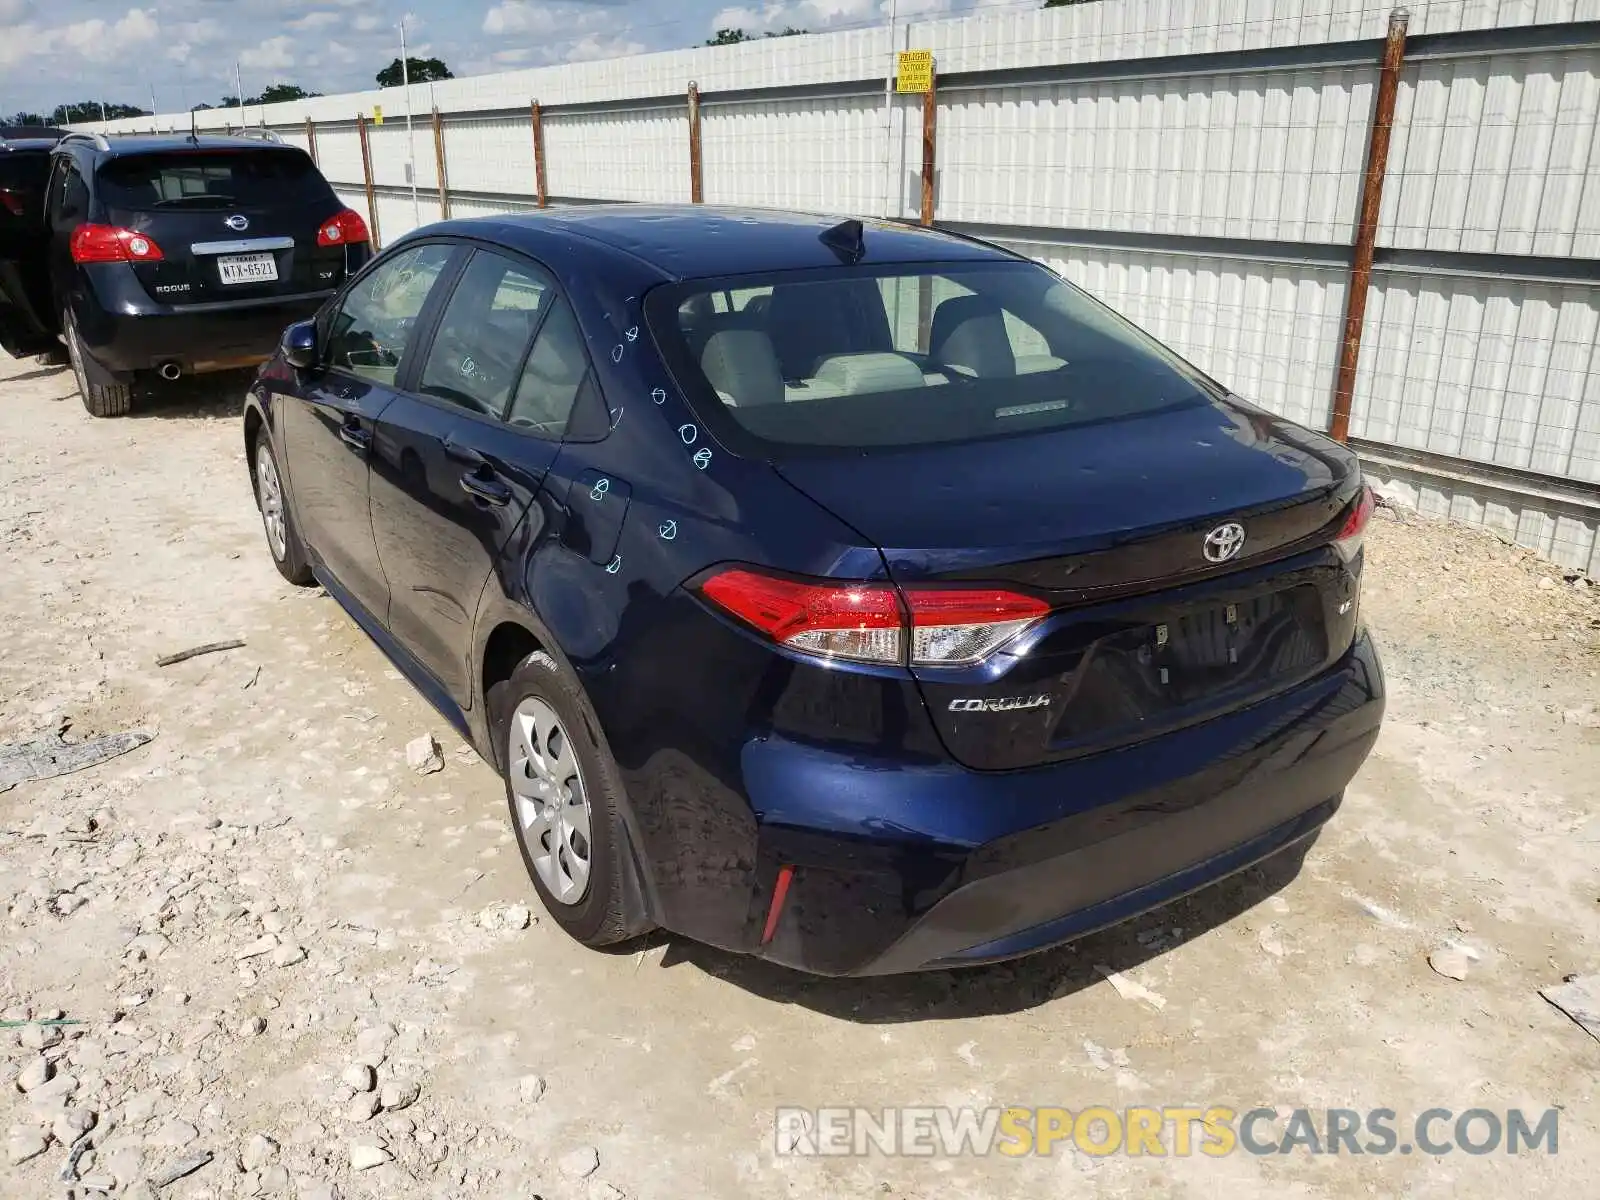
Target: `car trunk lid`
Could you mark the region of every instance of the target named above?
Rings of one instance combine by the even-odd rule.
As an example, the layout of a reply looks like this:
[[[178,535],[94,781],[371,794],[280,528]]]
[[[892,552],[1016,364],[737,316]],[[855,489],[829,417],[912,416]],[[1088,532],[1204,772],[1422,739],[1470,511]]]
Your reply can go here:
[[[1329,544],[1360,486],[1355,457],[1328,440],[1239,403],[1217,400],[1152,414],[1016,437],[863,456],[793,457],[774,465],[786,479],[881,547],[889,576],[900,586],[1004,585],[1046,600],[1050,614],[976,666],[912,668],[948,748],[959,761],[976,768],[1019,768],[1137,741],[1290,687],[1342,653],[1354,635],[1354,574]],[[1243,530],[1242,546],[1222,537],[1207,541],[1213,531],[1232,524]]]

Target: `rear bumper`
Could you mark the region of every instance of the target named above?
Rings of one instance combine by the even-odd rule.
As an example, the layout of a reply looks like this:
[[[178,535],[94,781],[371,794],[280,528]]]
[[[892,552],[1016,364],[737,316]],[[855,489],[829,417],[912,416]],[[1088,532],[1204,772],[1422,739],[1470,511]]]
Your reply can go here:
[[[1335,667],[1278,697],[1136,746],[1054,766],[1024,771],[978,773],[951,766],[902,767],[840,757],[776,738],[749,744],[744,779],[761,822],[759,841],[764,876],[774,880],[781,866],[795,868],[772,940],[757,952],[778,962],[823,974],[874,975],[999,961],[1059,944],[1183,896],[1303,840],[1328,819],[1376,740],[1384,706],[1383,680],[1375,649],[1364,633]],[[759,936],[770,906],[770,888],[760,896],[751,920]]]
[[[92,296],[76,298],[74,309],[80,335],[90,355],[106,369],[118,372],[144,371],[174,361],[188,373],[254,365],[272,356],[287,325],[313,317],[332,292],[324,291],[266,300],[168,305],[153,303],[130,269],[119,263],[93,267]]]

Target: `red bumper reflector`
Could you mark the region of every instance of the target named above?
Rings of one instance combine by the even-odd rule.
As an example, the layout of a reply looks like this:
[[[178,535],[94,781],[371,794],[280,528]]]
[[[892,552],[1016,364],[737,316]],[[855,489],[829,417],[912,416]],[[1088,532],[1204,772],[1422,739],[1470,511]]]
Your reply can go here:
[[[761,941],[762,946],[768,944],[774,936],[794,871],[792,866],[785,865],[780,868],[774,888]]]

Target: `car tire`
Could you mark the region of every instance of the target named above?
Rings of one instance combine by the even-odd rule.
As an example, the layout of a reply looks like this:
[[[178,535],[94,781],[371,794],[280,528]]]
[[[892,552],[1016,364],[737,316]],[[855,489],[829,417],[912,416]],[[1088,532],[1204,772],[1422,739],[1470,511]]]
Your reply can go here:
[[[67,353],[85,408],[93,417],[104,418],[128,415],[132,406],[132,388],[127,384],[96,385],[90,381],[85,365],[87,352],[82,345],[72,313],[69,308],[63,311],[62,326],[66,339]]]
[[[544,651],[529,654],[508,679],[488,689],[487,710],[515,834],[525,867],[550,916],[574,939],[590,948],[611,945],[644,932],[628,915],[628,873],[633,870],[620,815],[621,776],[578,683]],[[581,885],[571,886],[580,862],[583,866]]]
[[[252,481],[270,553],[279,572],[288,582],[300,586],[312,584],[313,577],[306,548],[298,533],[282,482],[270,437],[264,427],[258,432],[252,449],[253,461]]]

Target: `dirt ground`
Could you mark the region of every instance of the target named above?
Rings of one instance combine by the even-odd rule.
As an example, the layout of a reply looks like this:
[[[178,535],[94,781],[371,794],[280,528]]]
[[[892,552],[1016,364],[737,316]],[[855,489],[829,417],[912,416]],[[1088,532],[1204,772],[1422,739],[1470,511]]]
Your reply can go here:
[[[1370,536],[1364,610],[1385,655],[1391,706],[1380,744],[1299,873],[1271,864],[1129,925],[1017,963],[959,973],[861,981],[816,980],[662,936],[608,955],[574,946],[540,912],[512,842],[500,784],[324,593],[287,587],[273,570],[245,481],[235,378],[108,422],[87,417],[66,371],[0,358],[0,744],[146,729],[154,740],[101,766],[0,791],[0,1007],[12,1022],[65,1016],[81,1025],[23,1024],[0,1031],[0,1195],[28,1200],[94,1193],[142,1196],[173,1167],[212,1157],[161,1197],[771,1197],[1442,1197],[1591,1196],[1600,1161],[1600,1043],[1540,997],[1538,988],[1600,968],[1600,590],[1486,534],[1382,509]],[[1095,1157],[1061,1146],[1052,1157],[797,1158],[774,1153],[775,1107],[945,1105],[1390,1107],[1405,1121],[1428,1108],[1560,1109],[1559,1154]],[[420,777],[405,765],[405,743],[428,731],[444,745],[445,770]],[[1429,969],[1428,954],[1456,944],[1476,956],[1459,982]],[[158,669],[158,655],[231,637],[247,646]],[[1152,997],[1123,996],[1096,967],[1112,967]],[[79,1183],[61,1181],[75,1142]]]

